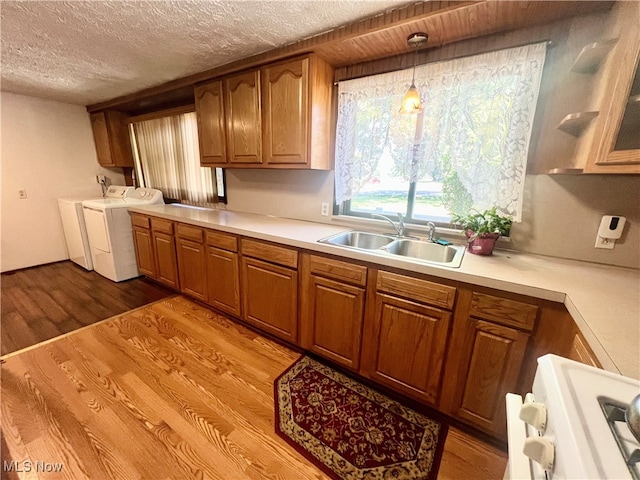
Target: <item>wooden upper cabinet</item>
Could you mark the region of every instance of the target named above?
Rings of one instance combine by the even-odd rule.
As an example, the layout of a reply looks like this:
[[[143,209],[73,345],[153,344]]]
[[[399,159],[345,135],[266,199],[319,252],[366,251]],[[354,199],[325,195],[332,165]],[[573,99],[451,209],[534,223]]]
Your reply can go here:
[[[308,159],[309,86],[309,57],[298,60],[266,67],[262,71],[262,84],[264,125],[263,132],[263,148],[265,164],[306,164]]]
[[[260,89],[260,72],[257,70],[227,78],[224,82],[225,90],[225,111],[227,127],[227,152],[229,164],[242,164],[254,166],[262,164],[262,150],[261,131],[262,127],[261,116]]]
[[[590,146],[592,154],[585,169],[586,173],[640,173],[640,2],[620,2],[620,24],[619,37],[609,60],[609,70],[603,86],[604,92],[602,96],[607,100],[602,103],[598,117],[594,120],[593,131],[593,141]]]
[[[332,135],[331,120],[333,81],[333,68],[312,53],[302,57],[267,65],[261,68],[195,86],[195,97],[202,165],[242,168],[331,169],[333,164],[330,148]]]
[[[102,166],[109,167],[133,167],[133,159],[127,121],[127,115],[116,111],[103,111],[90,114],[90,117],[98,161]]]
[[[224,166],[227,162],[224,106],[224,102],[222,81],[215,81],[204,84],[195,86],[195,104],[196,108],[201,165],[206,166]]]

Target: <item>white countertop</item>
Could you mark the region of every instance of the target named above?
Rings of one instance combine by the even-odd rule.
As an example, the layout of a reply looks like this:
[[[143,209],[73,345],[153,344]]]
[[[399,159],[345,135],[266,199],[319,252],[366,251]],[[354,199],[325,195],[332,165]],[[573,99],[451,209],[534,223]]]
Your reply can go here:
[[[282,218],[173,204],[135,207],[130,210],[227,232],[296,247],[407,270],[563,303],[570,313],[604,368],[640,380],[640,271],[637,270],[514,252],[496,251],[489,257],[465,253],[461,267],[456,269],[425,264],[417,261],[319,243],[318,240],[349,229],[348,227],[286,219]]]

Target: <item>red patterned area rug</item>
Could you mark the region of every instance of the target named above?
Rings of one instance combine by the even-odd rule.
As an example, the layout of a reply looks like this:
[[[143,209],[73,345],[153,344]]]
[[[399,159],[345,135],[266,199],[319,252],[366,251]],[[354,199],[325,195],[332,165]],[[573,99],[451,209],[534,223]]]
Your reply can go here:
[[[308,357],[302,357],[275,380],[276,420],[276,432],[297,450],[333,478],[345,480],[432,480],[436,478],[448,427],[446,423],[434,420],[409,408],[394,400]]]

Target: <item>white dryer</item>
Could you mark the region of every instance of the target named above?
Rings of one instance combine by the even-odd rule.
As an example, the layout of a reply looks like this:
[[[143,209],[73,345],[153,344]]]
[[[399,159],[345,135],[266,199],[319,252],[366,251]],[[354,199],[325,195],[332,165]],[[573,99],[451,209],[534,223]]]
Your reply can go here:
[[[149,188],[139,188],[132,191],[123,191],[121,187],[110,186],[104,199],[87,200],[82,203],[94,270],[109,279],[117,282],[140,276],[137,267],[130,214],[127,209],[133,206],[157,204],[164,204],[162,193],[158,190]]]
[[[90,196],[92,197],[82,197],[62,198],[58,199],[58,206],[68,252],[70,260],[88,270],[93,270],[93,264],[83,211],[82,202],[86,200],[94,200],[102,197]],[[119,194],[126,197],[136,189],[132,186],[113,186],[112,189],[118,189]]]

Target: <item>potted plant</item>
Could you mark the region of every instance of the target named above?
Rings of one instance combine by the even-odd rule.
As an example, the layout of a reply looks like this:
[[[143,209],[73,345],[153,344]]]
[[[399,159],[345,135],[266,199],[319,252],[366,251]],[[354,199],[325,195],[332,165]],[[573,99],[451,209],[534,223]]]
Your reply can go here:
[[[495,246],[496,242],[501,235],[508,236],[513,221],[510,217],[499,214],[496,207],[481,212],[474,210],[470,213],[466,215],[453,214],[451,223],[461,226],[468,240],[468,252],[481,255],[491,255]]]

